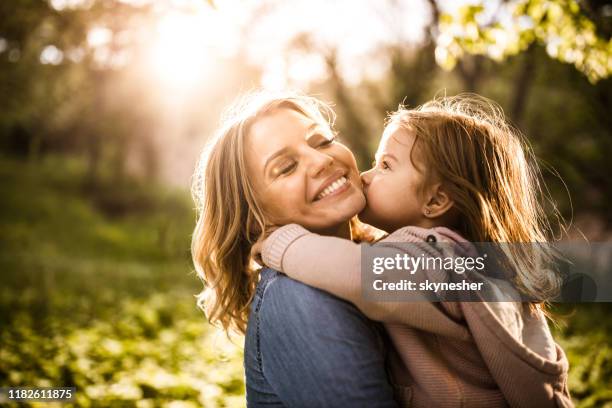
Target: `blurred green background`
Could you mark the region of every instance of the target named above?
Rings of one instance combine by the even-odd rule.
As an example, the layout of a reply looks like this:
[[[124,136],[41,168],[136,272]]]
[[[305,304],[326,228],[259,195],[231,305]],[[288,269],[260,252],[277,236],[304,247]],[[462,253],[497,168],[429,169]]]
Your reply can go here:
[[[196,215],[189,194],[190,176],[202,146],[219,121],[222,109],[242,92],[256,88],[297,88],[334,104],[341,139],[352,148],[363,171],[371,161],[386,114],[402,103],[412,107],[443,93],[476,92],[500,102],[511,121],[527,135],[541,161],[550,191],[568,222],[572,239],[612,241],[612,159],[612,6],[605,1],[536,0],[488,1],[413,0],[357,1],[51,0],[0,1],[0,386],[77,386],[76,406],[245,406],[241,337],[232,340],[208,324],[194,303],[201,286],[193,270],[188,246]],[[556,305],[555,335],[570,356],[570,389],[578,407],[612,406],[612,308],[609,304]]]

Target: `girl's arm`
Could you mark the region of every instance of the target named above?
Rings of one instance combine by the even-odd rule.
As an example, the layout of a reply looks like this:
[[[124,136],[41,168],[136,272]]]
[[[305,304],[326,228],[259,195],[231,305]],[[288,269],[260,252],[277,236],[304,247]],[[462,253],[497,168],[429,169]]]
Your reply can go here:
[[[278,229],[263,243],[262,258],[266,265],[283,272],[293,279],[329,292],[354,304],[367,316],[372,319],[389,323],[402,323],[426,330],[440,331],[440,319],[452,321],[441,309],[430,302],[384,302],[368,301],[362,296],[361,277],[361,245],[349,240],[315,234],[296,224],[291,224]],[[397,230],[382,242],[424,242],[427,236],[427,230],[409,227]],[[381,246],[376,249],[377,256],[385,256],[386,251],[391,258],[397,253],[396,249]]]

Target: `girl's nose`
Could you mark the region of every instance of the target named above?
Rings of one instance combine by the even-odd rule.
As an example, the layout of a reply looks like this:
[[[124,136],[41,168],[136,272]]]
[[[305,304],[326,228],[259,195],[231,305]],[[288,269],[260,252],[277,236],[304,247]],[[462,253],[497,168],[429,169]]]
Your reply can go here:
[[[370,170],[363,172],[360,174],[361,180],[364,186],[366,186],[370,184],[372,177],[373,169],[370,169]]]

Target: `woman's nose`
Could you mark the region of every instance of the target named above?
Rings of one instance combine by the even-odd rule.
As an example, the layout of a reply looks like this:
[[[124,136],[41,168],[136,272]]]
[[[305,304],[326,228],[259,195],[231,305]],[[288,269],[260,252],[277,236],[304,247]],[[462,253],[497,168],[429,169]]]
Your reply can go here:
[[[316,151],[312,153],[310,159],[309,168],[309,172],[312,177],[316,177],[323,173],[324,171],[334,163],[334,158],[329,155]]]

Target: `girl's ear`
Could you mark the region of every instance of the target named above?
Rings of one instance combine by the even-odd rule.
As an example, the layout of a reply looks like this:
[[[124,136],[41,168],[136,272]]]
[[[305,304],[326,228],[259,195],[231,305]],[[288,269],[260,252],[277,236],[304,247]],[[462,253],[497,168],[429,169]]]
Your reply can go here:
[[[450,196],[445,190],[442,183],[436,183],[431,186],[426,197],[426,202],[423,208],[423,213],[425,217],[431,219],[440,217],[447,213],[453,206],[454,202]]]

